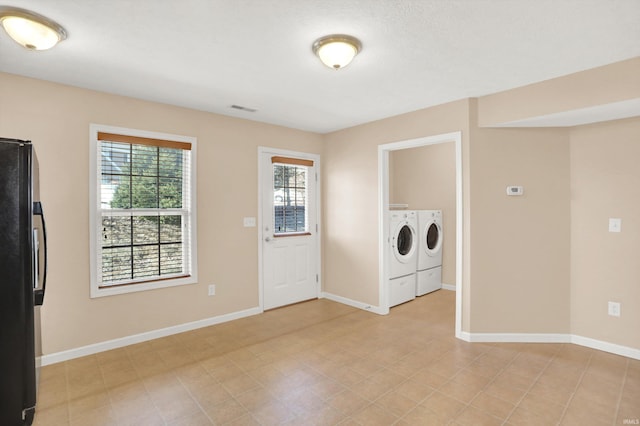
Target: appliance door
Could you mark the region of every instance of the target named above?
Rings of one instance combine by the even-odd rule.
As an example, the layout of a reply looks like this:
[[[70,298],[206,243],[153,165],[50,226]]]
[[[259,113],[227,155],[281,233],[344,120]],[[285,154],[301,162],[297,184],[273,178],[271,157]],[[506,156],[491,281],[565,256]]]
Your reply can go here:
[[[414,251],[415,242],[414,239],[415,230],[406,222],[401,222],[396,228],[392,236],[392,249],[397,260],[403,263],[407,263]]]
[[[0,138],[0,220],[0,424],[9,426],[20,425],[30,425],[33,419],[36,395],[35,377],[34,304],[32,197],[32,146],[29,142]]]
[[[430,256],[435,256],[439,251],[442,244],[442,230],[440,225],[435,220],[431,220],[427,225],[425,229],[425,233],[424,238],[425,245],[424,245],[426,253]]]
[[[33,242],[33,290],[34,312],[34,343],[36,396],[39,383],[42,353],[41,334],[41,319],[40,310],[44,300],[46,286],[47,266],[47,249],[46,226],[42,206],[40,201],[33,202]]]

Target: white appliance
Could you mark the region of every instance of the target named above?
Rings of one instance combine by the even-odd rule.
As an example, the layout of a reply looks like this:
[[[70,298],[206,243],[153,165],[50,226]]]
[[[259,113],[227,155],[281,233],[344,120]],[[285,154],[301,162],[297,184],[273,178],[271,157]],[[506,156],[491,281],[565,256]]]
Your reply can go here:
[[[419,239],[418,247],[417,274],[416,295],[420,296],[442,288],[442,247],[443,243],[442,214],[441,210],[417,210]]]
[[[418,226],[416,211],[389,210],[389,242],[390,246],[389,265],[389,280],[388,285],[389,307],[406,302],[415,298],[416,294],[416,277],[418,250]]]

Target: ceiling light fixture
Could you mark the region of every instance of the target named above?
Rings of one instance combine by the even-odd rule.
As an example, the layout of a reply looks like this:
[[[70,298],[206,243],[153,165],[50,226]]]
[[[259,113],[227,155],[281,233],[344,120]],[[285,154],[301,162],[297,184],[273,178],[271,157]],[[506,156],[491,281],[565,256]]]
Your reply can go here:
[[[67,38],[67,34],[64,28],[55,22],[43,16],[27,10],[23,9],[5,6],[0,6],[0,22],[11,38],[24,47],[30,50],[44,50],[52,48],[59,42]]]
[[[353,59],[362,49],[362,45],[360,41],[354,37],[347,35],[339,34],[335,34],[322,37],[316,40],[312,46],[313,51],[325,65],[333,69],[337,70],[348,65]]]

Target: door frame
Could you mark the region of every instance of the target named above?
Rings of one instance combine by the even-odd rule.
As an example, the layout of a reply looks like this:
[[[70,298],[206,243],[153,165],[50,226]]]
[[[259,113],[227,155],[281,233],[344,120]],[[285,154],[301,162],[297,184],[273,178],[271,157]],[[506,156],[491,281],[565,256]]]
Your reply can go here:
[[[419,147],[436,144],[453,142],[455,146],[456,190],[456,300],[455,323],[455,334],[456,338],[462,338],[462,312],[463,268],[463,225],[464,221],[463,198],[462,131],[449,133],[378,145],[378,222],[379,244],[379,311],[383,314],[389,314],[389,306],[387,285],[389,274],[388,259],[392,254],[388,245],[389,231],[389,218],[386,213],[389,208],[389,153],[393,151]]]
[[[316,296],[320,298],[322,285],[322,254],[321,249],[322,245],[321,206],[321,180],[320,155],[296,151],[260,146],[258,148],[258,252],[258,261],[259,307],[260,311],[264,312],[264,277],[263,254],[264,229],[263,206],[263,161],[262,163],[263,154],[271,154],[279,156],[284,156],[303,159],[313,160],[316,171],[316,187],[315,200],[317,230],[316,235],[316,256],[318,280],[316,284]]]

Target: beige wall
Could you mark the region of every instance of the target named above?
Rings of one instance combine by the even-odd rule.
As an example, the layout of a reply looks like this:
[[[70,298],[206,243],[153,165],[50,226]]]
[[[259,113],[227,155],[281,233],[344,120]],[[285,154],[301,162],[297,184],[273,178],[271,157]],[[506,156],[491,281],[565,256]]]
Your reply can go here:
[[[456,174],[455,143],[449,142],[414,148],[393,151],[389,153],[389,169],[390,203],[401,203],[408,204],[410,210],[443,210],[443,249],[442,282],[451,285],[456,285],[455,269],[456,265]]]
[[[640,57],[553,79],[482,97],[478,101],[479,108],[478,121],[480,126],[489,126],[529,118],[584,108],[594,107],[611,103],[636,99],[640,98]]]
[[[640,250],[640,168],[637,163],[640,158],[640,118],[579,127],[571,131],[571,309],[571,325],[573,334],[640,349],[640,271],[638,254]],[[621,314],[619,318],[607,316],[607,301],[621,302]],[[621,233],[608,233],[608,221],[610,217],[622,218]]]
[[[324,291],[349,299],[378,306],[379,279],[378,274],[378,178],[378,146],[388,143],[458,131],[462,131],[463,163],[468,165],[468,146],[469,100],[463,100],[374,122],[325,135],[324,160],[323,214],[324,230]],[[464,202],[465,214],[468,219],[469,203]],[[463,308],[463,323],[469,320]],[[468,194],[464,193],[463,198],[468,201]],[[468,262],[468,252],[464,259]],[[468,276],[468,270],[462,277]]]
[[[569,138],[566,130],[506,129],[475,129],[472,135],[471,158],[472,163],[471,178],[472,225],[471,232],[471,333],[569,333],[569,303],[570,208],[569,201]],[[523,196],[508,196],[505,188],[510,185],[521,185],[525,188]]]
[[[49,354],[86,345],[256,307],[258,302],[257,228],[243,228],[243,216],[257,216],[257,149],[259,145],[317,153],[322,153],[322,139],[320,135],[180,108],[85,90],[0,73],[0,135],[33,140],[40,161],[41,190],[49,234],[49,270],[48,289],[42,313],[44,354]],[[198,284],[95,299],[89,299],[89,123],[110,125],[198,137]],[[217,284],[217,296],[207,297],[207,284]]]
[[[606,86],[610,77],[637,67],[633,59],[589,74],[590,85],[583,84],[585,75],[567,76],[540,86],[544,93],[536,94],[532,87],[502,94],[491,101],[468,99],[393,117],[322,136],[295,130],[75,88],[0,73],[0,135],[32,139],[40,157],[43,199],[50,232],[50,280],[43,313],[44,350],[46,354],[256,307],[258,303],[257,229],[242,227],[244,216],[257,216],[257,145],[322,154],[323,291],[365,304],[378,305],[378,145],[462,130],[463,178],[463,242],[462,331],[477,333],[570,333],[640,349],[638,335],[640,311],[631,302],[638,300],[637,231],[639,177],[636,164],[640,126],[637,119],[566,129],[485,129],[476,125],[485,108],[501,120],[526,118],[539,112],[520,108],[539,95],[548,100],[549,87],[558,87],[567,98],[620,99],[620,88],[609,97],[602,95],[600,83]],[[199,284],[89,300],[88,160],[90,123],[103,124],[198,137],[198,238]],[[607,217],[622,217],[622,234],[606,233]],[[622,301],[622,318],[607,317],[606,301]],[[506,197],[505,187],[516,184],[526,189],[523,197]],[[206,297],[206,285],[217,284],[217,296]],[[628,96],[637,96],[631,80]],[[575,107],[561,102],[555,110]]]

